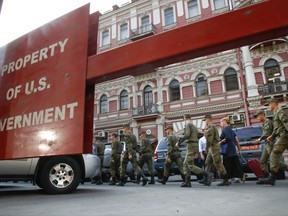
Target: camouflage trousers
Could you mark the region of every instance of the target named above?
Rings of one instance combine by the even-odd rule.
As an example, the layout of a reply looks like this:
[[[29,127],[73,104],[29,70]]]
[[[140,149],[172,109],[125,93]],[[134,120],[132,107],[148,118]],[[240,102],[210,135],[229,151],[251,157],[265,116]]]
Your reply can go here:
[[[164,177],[168,177],[170,174],[170,168],[173,162],[175,162],[177,164],[178,168],[182,175],[184,174],[183,169],[183,162],[181,156],[181,154],[179,152],[175,152],[170,155],[167,155],[166,157],[164,169],[163,175]]]
[[[154,176],[154,168],[153,166],[152,155],[153,157],[152,153],[145,153],[141,155],[139,160],[138,163],[140,168],[142,169],[145,163],[147,164],[148,169],[151,176]]]
[[[110,173],[112,178],[116,178],[116,176],[120,176],[120,164],[121,154],[116,154],[115,157],[114,155],[112,159],[111,157],[110,168]]]
[[[134,170],[134,172],[136,172],[137,177],[138,175],[142,175],[142,171],[138,164],[137,159],[136,152],[133,152],[132,154],[132,158],[133,159],[129,160],[129,155],[127,151],[125,151],[122,156],[121,160],[120,171],[120,176],[121,178],[125,176],[127,171],[127,165],[129,161],[130,161]]]
[[[195,173],[197,175],[201,174],[205,171],[194,164],[195,153],[196,154],[197,154],[199,150],[198,144],[196,143],[188,143],[186,149],[186,154],[183,165],[183,170],[185,175],[187,176],[191,176],[191,172]]]
[[[271,171],[273,171],[277,173],[279,170],[279,169],[288,171],[288,165],[280,161],[281,157],[282,157],[283,153],[287,148],[288,150],[288,137],[286,136],[279,136],[277,138],[270,156],[270,167]]]
[[[227,174],[226,170],[222,162],[222,159],[220,153],[220,144],[214,144],[214,145],[210,147],[208,152],[207,155],[205,163],[205,170],[208,172],[210,172],[212,168],[213,163],[215,167],[218,171],[219,171],[222,176]]]

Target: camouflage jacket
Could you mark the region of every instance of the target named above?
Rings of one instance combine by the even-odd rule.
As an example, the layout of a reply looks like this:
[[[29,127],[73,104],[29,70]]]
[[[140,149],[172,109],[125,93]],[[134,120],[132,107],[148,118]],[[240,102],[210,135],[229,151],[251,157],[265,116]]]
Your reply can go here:
[[[206,140],[206,149],[207,149],[220,141],[219,133],[215,126],[212,124],[211,124],[207,127],[206,136],[205,134]]]
[[[288,115],[286,111],[285,111],[279,107],[274,111],[273,125],[274,127],[272,135],[273,137],[282,136],[288,136]]]

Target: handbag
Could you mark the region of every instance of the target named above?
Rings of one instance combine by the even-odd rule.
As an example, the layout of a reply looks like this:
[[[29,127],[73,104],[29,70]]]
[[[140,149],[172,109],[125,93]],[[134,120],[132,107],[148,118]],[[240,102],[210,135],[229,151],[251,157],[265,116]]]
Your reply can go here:
[[[227,153],[228,145],[228,143],[224,143],[226,144],[222,144],[220,148],[220,154],[222,155]]]

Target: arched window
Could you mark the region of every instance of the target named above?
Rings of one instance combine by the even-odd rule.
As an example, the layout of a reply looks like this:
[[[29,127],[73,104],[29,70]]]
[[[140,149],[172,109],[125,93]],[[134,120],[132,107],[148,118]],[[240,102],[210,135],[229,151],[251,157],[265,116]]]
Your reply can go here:
[[[275,77],[279,77],[281,76],[279,64],[275,59],[268,59],[264,64],[264,68],[266,76],[268,82],[273,82],[273,81]]]
[[[198,2],[198,0],[190,0],[192,1],[188,1],[187,5],[188,7],[188,11],[189,17],[193,17],[199,15]]]
[[[169,85],[170,95],[170,101],[175,101],[180,100],[180,84],[178,80],[175,79],[171,81]]]
[[[233,68],[228,68],[224,73],[224,77],[225,81],[226,91],[230,91],[237,90],[239,89],[237,73],[235,69]]]
[[[108,111],[108,100],[106,95],[105,94],[101,96],[100,101],[100,112],[103,113],[107,113]]]
[[[153,103],[153,94],[152,87],[149,85],[147,85],[144,89],[144,106],[147,107],[152,105]]]
[[[123,90],[120,94],[120,110],[128,109],[128,92],[125,90]]]
[[[196,78],[196,96],[198,97],[206,95],[208,95],[208,88],[207,79],[205,75],[203,74],[199,74]]]

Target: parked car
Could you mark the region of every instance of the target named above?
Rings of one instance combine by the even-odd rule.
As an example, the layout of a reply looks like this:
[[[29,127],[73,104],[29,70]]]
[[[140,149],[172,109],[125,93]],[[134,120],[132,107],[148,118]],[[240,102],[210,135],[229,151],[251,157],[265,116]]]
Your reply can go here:
[[[90,154],[81,154],[83,155],[67,156],[52,157],[32,158],[28,158],[8,160],[0,160],[0,182],[7,182],[12,181],[16,183],[20,181],[30,181],[36,184],[41,188],[42,188],[48,193],[54,194],[69,193],[76,189],[80,182],[84,183],[84,181],[88,179],[91,180],[93,177],[98,175],[100,171],[100,159],[98,156]]]
[[[249,127],[246,127],[234,128],[235,133],[239,140],[242,156],[243,157],[240,157],[239,156],[243,171],[247,173],[252,173],[251,169],[247,166],[247,162],[252,158],[256,158],[260,160],[263,148],[264,148],[265,141],[262,141],[258,144],[254,144],[255,140],[262,136],[262,130],[260,126],[253,126]],[[285,179],[285,171],[280,171],[278,174],[278,178],[281,179]],[[284,161],[284,158],[281,159]]]
[[[111,177],[110,172],[111,151],[111,143],[109,142],[110,143],[105,143],[105,148],[103,161],[102,168],[102,180],[105,182],[109,181],[110,177]],[[126,174],[131,180],[135,180],[135,177],[134,170],[130,161],[129,160],[127,167],[127,174]],[[142,169],[142,170],[146,176],[150,175],[148,168],[146,164],[145,163]],[[122,142],[123,150],[125,150],[125,144],[126,143]],[[137,158],[139,158],[139,154],[137,152]],[[138,146],[139,148],[139,145]]]

